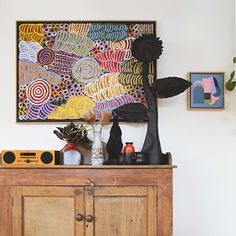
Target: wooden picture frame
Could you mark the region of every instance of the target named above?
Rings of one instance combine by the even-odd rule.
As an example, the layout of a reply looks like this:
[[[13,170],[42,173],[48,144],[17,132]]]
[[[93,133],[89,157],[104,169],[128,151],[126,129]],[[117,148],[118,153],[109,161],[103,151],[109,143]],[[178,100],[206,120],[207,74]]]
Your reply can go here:
[[[16,25],[17,29],[17,93],[16,120],[21,123],[42,122],[59,122],[82,121],[81,117],[82,109],[89,109],[94,111],[98,120],[103,111],[111,111],[124,104],[136,102],[145,103],[145,97],[141,81],[141,66],[133,59],[131,49],[131,44],[133,40],[145,34],[152,34],[156,35],[156,21],[17,21]],[[157,66],[155,61],[150,66],[150,79],[156,79],[157,75]]]
[[[188,75],[188,79],[192,84],[187,93],[187,106],[188,110],[223,110],[224,108],[224,81],[225,73],[223,72],[189,72]]]

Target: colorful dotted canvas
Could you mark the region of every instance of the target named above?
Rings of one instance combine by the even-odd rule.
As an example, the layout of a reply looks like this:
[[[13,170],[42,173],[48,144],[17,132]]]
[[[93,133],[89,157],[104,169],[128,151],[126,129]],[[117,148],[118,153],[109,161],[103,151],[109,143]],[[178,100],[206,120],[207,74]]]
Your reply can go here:
[[[151,21],[139,22],[74,22],[17,22],[17,122],[55,122],[76,121],[80,120],[85,110],[88,109],[95,113],[98,120],[102,112],[107,111],[111,111],[125,104],[132,103],[146,103],[142,82],[142,64],[133,58],[131,49],[133,41],[143,35],[148,34],[156,34],[156,22]],[[156,63],[150,63],[149,68],[149,79],[151,83],[156,77]]]

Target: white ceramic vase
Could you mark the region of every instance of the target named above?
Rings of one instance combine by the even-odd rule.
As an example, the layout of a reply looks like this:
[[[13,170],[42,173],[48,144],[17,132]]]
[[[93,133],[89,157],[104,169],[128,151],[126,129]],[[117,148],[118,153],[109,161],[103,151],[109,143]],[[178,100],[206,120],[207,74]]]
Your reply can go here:
[[[94,165],[103,165],[105,160],[104,153],[104,151],[101,138],[101,131],[94,131],[94,140],[91,151],[91,164]]]
[[[76,147],[75,142],[69,142],[63,150],[64,164],[65,165],[79,165],[81,162],[81,155],[80,150]]]

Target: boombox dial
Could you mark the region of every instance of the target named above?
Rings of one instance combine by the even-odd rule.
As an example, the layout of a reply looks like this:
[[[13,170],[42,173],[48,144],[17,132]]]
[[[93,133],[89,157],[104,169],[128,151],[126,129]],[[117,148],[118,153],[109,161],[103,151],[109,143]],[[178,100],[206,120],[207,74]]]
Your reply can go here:
[[[15,160],[16,158],[14,153],[9,151],[7,152],[3,155],[3,159],[5,163],[6,162],[8,164],[12,164]]]
[[[44,152],[43,154],[42,152],[41,159],[41,160],[44,164],[48,164],[52,162],[53,160],[53,155],[49,152]]]

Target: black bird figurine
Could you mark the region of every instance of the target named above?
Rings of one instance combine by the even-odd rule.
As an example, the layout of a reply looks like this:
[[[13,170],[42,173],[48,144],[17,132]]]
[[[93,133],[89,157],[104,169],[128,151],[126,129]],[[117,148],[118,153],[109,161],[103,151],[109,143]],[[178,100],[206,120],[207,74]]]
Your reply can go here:
[[[120,156],[123,146],[122,139],[121,141],[122,132],[120,128],[118,120],[119,116],[117,115],[113,112],[113,124],[110,131],[110,136],[108,141],[106,147],[108,154],[108,159],[106,162],[107,165],[117,165],[119,162]]]

